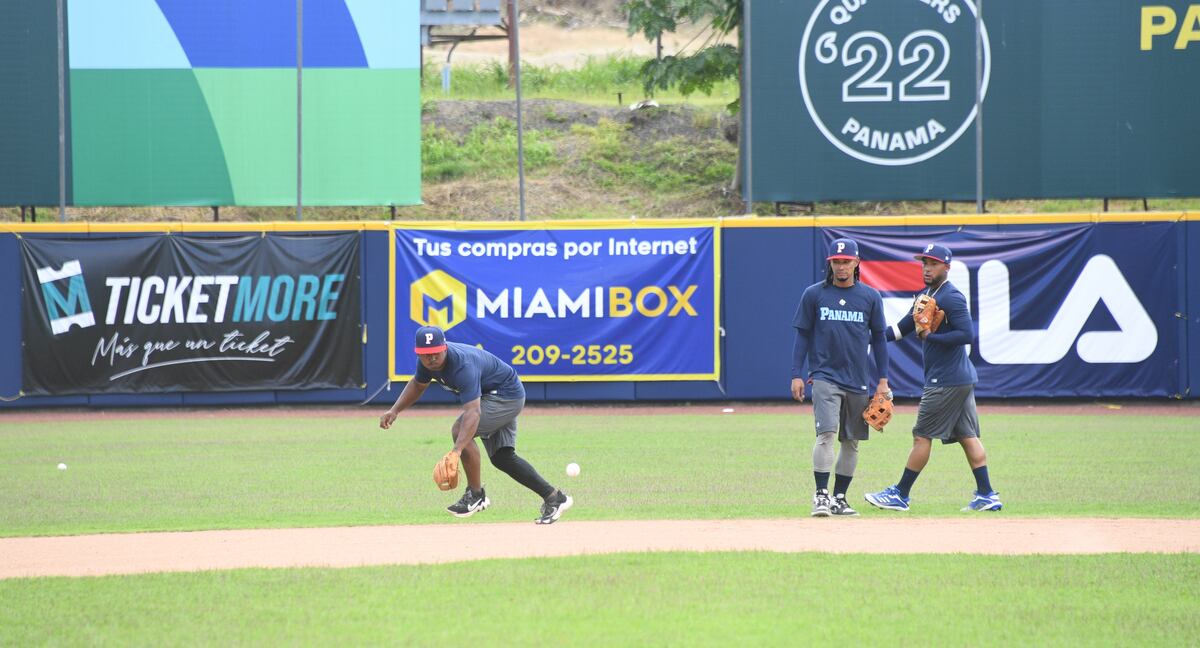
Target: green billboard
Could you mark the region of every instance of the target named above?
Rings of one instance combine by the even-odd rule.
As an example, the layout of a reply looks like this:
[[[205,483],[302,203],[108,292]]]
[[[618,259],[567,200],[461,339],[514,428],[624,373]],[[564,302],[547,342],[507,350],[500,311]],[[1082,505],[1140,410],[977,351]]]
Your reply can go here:
[[[975,199],[977,174],[982,176],[983,198],[1200,196],[1200,165],[1193,156],[1200,131],[1194,108],[1200,104],[1200,4],[1178,1],[1086,0],[747,0],[748,109],[745,115],[748,136],[749,190],[754,200],[783,201],[850,200]],[[977,87],[982,104],[982,147],[976,133]]]
[[[66,161],[69,205],[294,205],[297,201],[297,170],[302,168],[303,203],[310,205],[409,205],[420,202],[418,9],[416,3],[377,0],[205,0],[65,0]],[[43,0],[13,0],[0,9],[0,39],[7,30],[26,37],[28,46],[0,58],[0,96],[28,96],[29,101],[0,103],[0,134],[33,163],[21,174],[0,174],[0,204],[58,203],[57,30],[55,3]]]

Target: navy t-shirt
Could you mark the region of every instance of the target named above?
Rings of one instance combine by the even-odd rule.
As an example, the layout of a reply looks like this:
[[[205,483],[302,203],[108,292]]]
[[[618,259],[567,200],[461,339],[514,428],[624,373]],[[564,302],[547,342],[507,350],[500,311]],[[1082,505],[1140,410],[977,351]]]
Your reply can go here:
[[[804,292],[793,321],[793,326],[809,335],[808,361],[810,377],[836,384],[849,391],[865,394],[871,379],[871,364],[868,353],[872,331],[881,332],[886,329],[882,298],[877,290],[858,281],[846,289],[821,282],[808,287]]]
[[[977,372],[970,360],[965,347],[973,341],[974,327],[965,296],[947,280],[934,291],[922,291],[933,296],[939,309],[945,311],[945,317],[937,332],[928,335],[923,343],[923,357],[925,386],[930,387],[966,385],[978,383]],[[915,332],[911,308],[908,315],[893,328],[892,337],[898,339]]]
[[[418,383],[427,384],[435,380],[445,388],[457,394],[460,402],[464,404],[488,394],[503,400],[516,400],[525,398],[525,390],[515,370],[491,353],[474,346],[448,341],[446,361],[441,371],[430,371],[418,362],[414,378]]]

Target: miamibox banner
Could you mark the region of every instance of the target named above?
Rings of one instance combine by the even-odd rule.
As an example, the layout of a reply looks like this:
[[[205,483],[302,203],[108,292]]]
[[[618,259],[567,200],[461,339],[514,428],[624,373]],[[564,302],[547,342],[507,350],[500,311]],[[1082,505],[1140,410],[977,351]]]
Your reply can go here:
[[[562,225],[558,227],[507,225],[500,229],[440,230],[395,229],[392,250],[392,379],[405,380],[416,370],[412,333],[421,325],[444,327],[449,341],[480,345],[514,367],[528,381],[716,380],[719,375],[719,239],[711,222],[707,225],[689,224],[638,227]]]
[[[360,234],[347,233],[315,236],[255,235],[217,238],[164,235],[101,239],[23,238],[23,391],[32,395],[279,389],[354,388],[362,387],[360,264]]]

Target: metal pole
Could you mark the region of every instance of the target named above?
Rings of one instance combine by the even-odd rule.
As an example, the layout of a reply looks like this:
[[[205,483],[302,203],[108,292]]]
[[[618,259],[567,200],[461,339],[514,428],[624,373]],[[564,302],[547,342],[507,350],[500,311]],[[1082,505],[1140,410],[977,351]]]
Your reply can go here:
[[[297,56],[296,60],[297,70],[297,165],[296,169],[297,179],[297,220],[303,220],[302,177],[302,102],[303,42],[303,0],[297,0]]]
[[[983,58],[982,32],[983,26],[982,14],[983,10],[983,0],[976,0],[976,82],[975,103],[976,165],[976,201],[977,213],[984,213],[983,179],[983,108],[982,104]]]
[[[751,4],[750,0],[744,0],[743,7],[743,18],[741,28],[743,30],[742,51],[744,71],[741,84],[742,97],[741,108],[743,112],[743,123],[744,127],[741,134],[745,159],[743,161],[743,181],[745,196],[745,214],[753,214],[752,195],[752,159],[751,128],[752,124],[751,107],[751,81],[750,77],[752,66],[750,50],[750,30]]]
[[[65,57],[64,0],[57,0],[57,37],[58,115],[58,155],[59,177],[59,222],[65,222],[66,184],[65,117]]]
[[[516,99],[517,139],[519,186],[519,217],[521,221],[526,220],[526,196],[523,143],[522,92],[519,31],[519,15],[518,0],[510,0],[510,25],[513,51],[515,52],[514,63]]]

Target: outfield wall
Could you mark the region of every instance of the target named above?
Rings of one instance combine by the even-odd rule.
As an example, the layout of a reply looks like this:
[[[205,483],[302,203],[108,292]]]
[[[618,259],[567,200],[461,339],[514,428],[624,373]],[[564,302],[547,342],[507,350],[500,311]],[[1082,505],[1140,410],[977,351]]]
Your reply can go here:
[[[180,406],[309,403],[359,403],[382,388],[372,402],[383,404],[395,398],[403,384],[389,382],[389,226],[384,223],[300,223],[48,225],[0,223],[0,394],[3,408],[41,407]],[[903,259],[926,239],[948,241],[969,272],[957,284],[967,284],[978,325],[981,283],[974,247],[1005,245],[1004,267],[1011,273],[1012,322],[1005,322],[1004,334],[1026,340],[1043,329],[1058,329],[1059,306],[1071,297],[1096,304],[1082,322],[1068,327],[1067,353],[1059,363],[1015,373],[985,365],[978,336],[971,355],[981,372],[980,396],[1030,395],[1196,398],[1200,386],[1200,213],[1040,216],[741,218],[720,220],[720,381],[526,382],[529,401],[611,401],[773,400],[787,399],[792,338],[791,319],[803,288],[819,279],[828,239],[848,234],[866,241],[863,254],[877,283],[886,284],[889,277],[874,270]],[[22,327],[21,237],[79,239],[177,233],[208,237],[260,231],[301,233],[360,231],[364,387],[355,389],[36,396],[22,395]],[[1100,351],[1127,348],[1139,321],[1126,318],[1128,296],[1133,294],[1152,316],[1157,343],[1141,362],[1095,363],[1076,341],[1091,335]],[[1080,294],[1081,275],[1095,270],[1083,261],[1097,256],[1113,259],[1128,289],[1093,295]],[[916,344],[893,345],[893,387],[904,397],[919,394]],[[1022,265],[1037,262],[1045,245],[1044,240],[1066,238],[1079,247],[1058,250],[1054,266]],[[1022,392],[1041,379],[1052,379],[1056,373],[1070,384],[1084,386],[1063,392]],[[883,291],[890,308],[902,307],[903,286],[895,284],[896,291]],[[431,389],[425,400],[449,403],[451,394]],[[398,340],[406,339],[415,323],[397,321]],[[1091,282],[1117,286],[1123,281],[1098,274]],[[1114,337],[1124,328],[1126,338]]]

